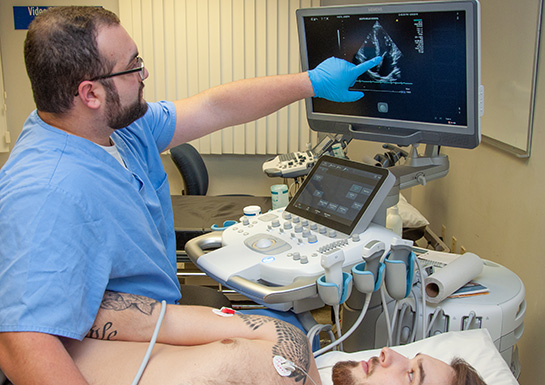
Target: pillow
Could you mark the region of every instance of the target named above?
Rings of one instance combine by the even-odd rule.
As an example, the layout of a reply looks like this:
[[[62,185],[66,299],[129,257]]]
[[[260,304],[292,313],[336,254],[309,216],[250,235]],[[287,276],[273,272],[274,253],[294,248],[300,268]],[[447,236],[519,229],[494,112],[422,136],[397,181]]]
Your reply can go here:
[[[401,194],[399,194],[398,208],[400,217],[402,218],[403,228],[419,228],[424,227],[429,225],[429,221],[413,206],[407,202],[406,198]]]
[[[403,346],[393,347],[392,349],[410,358],[414,357],[418,353],[424,353],[448,363],[456,356],[462,358],[475,368],[488,385],[518,385],[517,381],[495,346],[487,330],[483,329],[463,331],[449,332],[441,334]],[[338,361],[353,360],[357,361],[366,360],[371,357],[379,355],[380,349],[352,353],[336,352],[329,352],[315,359],[318,367],[323,385],[332,385],[331,370],[333,365]]]

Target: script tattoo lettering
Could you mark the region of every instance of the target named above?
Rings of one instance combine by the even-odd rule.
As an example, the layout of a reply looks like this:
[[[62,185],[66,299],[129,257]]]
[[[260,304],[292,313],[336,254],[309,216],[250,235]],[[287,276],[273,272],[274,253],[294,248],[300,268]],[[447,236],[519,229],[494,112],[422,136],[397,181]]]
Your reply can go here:
[[[281,356],[291,361],[308,373],[310,366],[310,352],[308,339],[298,328],[288,323],[272,318],[260,316],[240,315],[243,320],[252,330],[256,330],[266,324],[273,323],[277,334],[277,342],[273,347],[272,352],[272,356]],[[306,382],[306,374],[297,368],[290,376],[297,382],[301,381],[304,385]]]
[[[95,325],[90,329],[87,335],[87,337],[95,339],[106,340],[110,340],[117,335],[117,330],[110,331],[113,325],[112,322],[108,322],[103,325],[102,329],[101,329]]]

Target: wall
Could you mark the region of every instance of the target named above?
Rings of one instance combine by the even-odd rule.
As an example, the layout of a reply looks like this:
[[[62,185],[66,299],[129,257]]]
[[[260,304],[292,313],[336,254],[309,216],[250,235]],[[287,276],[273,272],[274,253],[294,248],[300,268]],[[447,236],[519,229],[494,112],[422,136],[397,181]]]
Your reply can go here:
[[[97,2],[81,0],[32,1],[16,0],[1,0],[0,5],[0,47],[2,54],[5,89],[7,96],[6,102],[7,106],[7,123],[11,136],[11,149],[20,133],[24,122],[31,111],[35,109],[29,80],[26,74],[23,53],[23,45],[27,30],[15,30],[13,19],[13,6],[46,6],[55,5],[59,6],[66,5],[97,5]],[[103,0],[98,3],[111,11],[118,13],[118,0]],[[4,164],[10,153],[0,153],[0,166]]]

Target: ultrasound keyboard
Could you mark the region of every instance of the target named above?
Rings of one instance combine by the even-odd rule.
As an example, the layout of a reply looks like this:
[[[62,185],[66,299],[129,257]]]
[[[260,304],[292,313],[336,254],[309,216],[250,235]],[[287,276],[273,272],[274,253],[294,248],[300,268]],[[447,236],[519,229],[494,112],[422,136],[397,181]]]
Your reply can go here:
[[[373,241],[382,241],[388,250],[396,235],[382,226],[375,224],[372,220],[394,184],[395,179],[388,170],[334,157],[325,156],[320,158],[299,190],[286,207],[278,209],[253,217],[242,217],[240,221],[219,233],[211,233],[188,242],[186,249],[189,256],[198,267],[221,284],[225,285],[270,308],[285,310],[297,308],[298,301],[316,296],[316,280],[325,273],[320,262],[322,255],[333,252],[341,252],[344,258],[343,269],[348,272],[351,267],[363,261],[362,257],[364,247]],[[206,253],[202,251],[211,245],[217,249]],[[317,300],[316,307],[324,306]]]

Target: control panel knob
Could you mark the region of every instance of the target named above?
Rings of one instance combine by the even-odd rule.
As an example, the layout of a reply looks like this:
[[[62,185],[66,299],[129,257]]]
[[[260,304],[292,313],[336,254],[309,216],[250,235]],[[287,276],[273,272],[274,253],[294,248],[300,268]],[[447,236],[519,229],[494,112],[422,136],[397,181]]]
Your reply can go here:
[[[303,226],[301,224],[297,224],[294,229],[296,233],[302,233],[303,229]]]
[[[279,227],[280,225],[280,221],[277,219],[276,219],[272,221],[271,224],[272,227]]]
[[[315,234],[311,234],[308,238],[308,242],[311,243],[315,243],[319,240],[317,240],[317,236]]]
[[[288,230],[292,228],[292,226],[291,222],[284,222],[283,227],[286,230]]]
[[[337,237],[337,233],[336,230],[332,229],[330,229],[328,233],[328,236],[331,238],[335,238]]]

